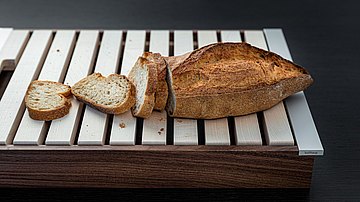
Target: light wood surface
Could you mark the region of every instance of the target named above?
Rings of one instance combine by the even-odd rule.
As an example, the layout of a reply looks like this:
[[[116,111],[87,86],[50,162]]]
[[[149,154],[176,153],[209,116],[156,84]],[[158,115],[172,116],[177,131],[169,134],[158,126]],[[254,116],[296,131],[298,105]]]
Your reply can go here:
[[[208,145],[230,145],[230,136],[227,118],[221,118],[223,119],[205,120],[204,119],[205,135],[205,144]],[[217,34],[215,30],[208,30],[204,31],[198,31],[198,44],[199,48],[200,48],[207,45],[218,42],[217,38]]]
[[[47,80],[59,82],[63,81],[70,59],[75,43],[75,31],[58,31],[53,41],[44,64],[40,73],[38,80]],[[15,137],[13,143],[14,145],[23,144],[29,144],[36,145],[43,144],[49,124],[43,121],[34,120],[30,118],[28,111],[26,110],[23,116],[19,126]]]
[[[220,33],[221,41],[224,42],[240,42],[242,41],[241,37],[240,32],[239,30],[221,30]]]
[[[189,119],[174,118],[174,145],[197,145],[198,143],[197,120]],[[175,56],[184,54],[185,53],[192,51],[194,47],[193,40],[193,32],[190,30],[181,30],[179,31],[174,31],[174,54]]]
[[[263,111],[264,120],[263,121],[265,137],[268,145],[294,145],[294,142],[290,126],[287,118],[286,111],[284,107],[283,102],[280,103],[271,108],[267,110]],[[255,31],[245,31],[244,33],[245,41],[256,47],[266,50],[268,50],[265,38],[263,32],[257,30]]]
[[[113,120],[110,139],[110,145],[135,145],[136,129],[136,118],[132,116],[130,109],[129,111],[119,115],[115,115]],[[140,31],[140,30],[135,31],[133,30],[127,31],[125,47],[122,63],[121,70],[121,74],[127,76],[133,66],[138,58],[144,52],[146,36],[146,32],[144,30]]]
[[[151,116],[143,121],[142,142],[143,145],[166,145],[167,127],[167,114],[165,110],[161,112],[154,110]],[[163,56],[169,56],[169,42],[170,32],[167,30],[160,30],[156,31],[150,31],[150,41],[149,52],[155,52],[159,53]]]
[[[101,112],[88,106],[85,106],[85,110],[78,139],[78,145],[102,145],[105,143],[105,139],[107,130],[108,121],[110,115]],[[100,73],[105,77],[112,73],[116,73],[119,62],[120,56],[120,52],[122,37],[122,31],[104,31],[94,72]]]
[[[10,34],[6,41],[5,40],[1,49],[0,47],[0,72],[3,70],[14,70],[19,61],[20,58],[22,54],[29,39],[30,34],[28,30],[13,30]]]
[[[11,34],[13,30],[13,28],[0,28],[0,51],[1,49],[8,39],[8,38]]]
[[[169,55],[170,31],[168,30],[153,30],[149,32],[151,33],[150,34],[149,51],[151,52],[155,52],[159,53],[164,56],[168,56]]]
[[[26,92],[29,84],[33,80],[37,77],[47,53],[52,39],[52,31],[44,30],[40,30],[38,31],[34,31],[21,59],[11,78],[0,102],[0,116],[2,120],[0,122],[0,144],[11,144],[13,140],[17,128],[25,109],[25,105],[23,101]]]
[[[299,92],[285,99],[285,103],[288,113],[289,120],[291,123],[293,131],[299,150],[299,155],[323,155],[324,151],[323,147],[321,142],[313,119],[304,93],[303,92]],[[281,29],[264,29],[264,31],[266,38],[270,51],[274,52],[291,61],[293,61],[286,42],[285,37]]]
[[[84,31],[80,31],[79,37],[77,41],[76,46],[68,70],[64,83],[68,85],[73,86],[77,82],[88,75],[92,68],[93,67],[99,41],[99,31],[91,30]],[[83,104],[74,98],[70,101],[72,105],[70,109],[69,114],[59,119],[53,120],[50,126],[47,137],[45,141],[45,145],[70,145],[74,144],[75,136],[77,132],[78,126],[83,108]]]
[[[210,44],[218,42],[217,37],[217,35],[216,30],[200,30],[198,31],[197,32],[198,48],[200,48]]]

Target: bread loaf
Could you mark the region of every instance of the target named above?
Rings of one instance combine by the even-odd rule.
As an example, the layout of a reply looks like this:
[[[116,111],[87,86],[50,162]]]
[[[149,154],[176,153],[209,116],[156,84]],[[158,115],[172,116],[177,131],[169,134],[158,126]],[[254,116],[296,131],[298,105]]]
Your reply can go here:
[[[72,85],[71,91],[78,100],[102,112],[109,114],[118,114],[123,113],[127,111],[134,105],[135,101],[135,87],[125,76],[116,74],[112,74],[107,77],[103,77],[100,73],[95,73],[86,77],[78,82],[73,86]]]
[[[34,80],[29,86],[27,92],[25,96],[25,104],[29,112],[29,116],[33,119],[37,120],[48,121],[60,118],[68,114],[71,104],[69,97],[71,94],[70,86],[65,85],[61,83],[50,81],[46,81]]]
[[[167,106],[167,110],[170,116],[175,117],[202,119],[212,119],[230,116],[235,116],[244,115],[268,109],[275,105],[288,96],[297,92],[305,89],[312,84],[313,79],[305,69],[285,59],[274,53],[257,48],[245,43],[215,43],[180,56],[167,57],[166,60],[168,64],[167,73],[167,80],[169,88],[169,97]]]

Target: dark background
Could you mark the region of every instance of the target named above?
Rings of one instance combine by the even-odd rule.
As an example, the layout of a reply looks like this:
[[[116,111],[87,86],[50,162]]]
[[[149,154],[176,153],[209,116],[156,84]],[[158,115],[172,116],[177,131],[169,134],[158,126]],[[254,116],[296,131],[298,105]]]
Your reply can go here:
[[[34,0],[30,1],[8,0],[0,0],[0,27],[29,28],[72,28],[117,29],[242,29],[283,28],[294,61],[307,68],[315,79],[315,83],[305,92],[325,150],[325,156],[316,158],[314,168],[311,190],[243,190],[239,189],[221,190],[180,190],[176,189],[166,190],[100,190],[96,189],[68,190],[48,190],[44,191],[34,190],[11,190],[0,196],[10,199],[20,196],[29,197],[34,196],[44,200],[54,199],[53,196],[76,199],[85,198],[92,199],[96,196],[101,199],[107,196],[113,196],[117,199],[128,196],[130,200],[145,199],[165,200],[174,199],[180,200],[189,199],[218,200],[259,199],[288,200],[292,199],[303,200],[360,200],[360,109],[360,92],[359,88],[360,80],[360,48],[360,5],[354,1],[263,1],[249,0],[245,1],[167,0],[137,0],[59,1]]]

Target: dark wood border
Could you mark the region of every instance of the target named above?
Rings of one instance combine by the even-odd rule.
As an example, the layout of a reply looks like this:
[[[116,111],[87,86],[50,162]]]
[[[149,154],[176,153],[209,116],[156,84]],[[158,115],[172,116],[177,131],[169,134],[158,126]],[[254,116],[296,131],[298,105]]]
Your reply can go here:
[[[0,146],[0,186],[23,187],[139,187],[220,187],[256,188],[263,187],[284,187],[308,188],[310,184],[314,157],[306,156],[298,156],[298,150],[296,146],[195,146],[147,146],[137,145],[135,146],[11,146]]]

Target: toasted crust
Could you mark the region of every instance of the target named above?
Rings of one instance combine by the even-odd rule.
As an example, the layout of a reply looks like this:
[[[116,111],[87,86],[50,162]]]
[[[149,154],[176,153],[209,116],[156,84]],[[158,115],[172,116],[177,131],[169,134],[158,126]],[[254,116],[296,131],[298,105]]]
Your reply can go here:
[[[102,76],[100,73],[95,73],[93,74],[88,76],[78,82],[73,86],[71,90],[76,99],[90,106],[91,107],[108,114],[119,114],[123,113],[127,111],[134,105],[135,101],[135,88],[134,86],[125,76],[117,74],[112,74],[107,77]],[[95,101],[97,100],[90,99],[78,92],[81,90],[88,80],[99,80],[111,82],[111,77],[116,77],[121,78],[127,81],[127,88],[129,89],[126,93],[125,98],[122,102],[114,106],[108,106],[103,104],[99,104]]]
[[[56,119],[63,117],[68,114],[71,106],[71,101],[69,97],[71,96],[71,90],[70,86],[61,83],[50,81],[42,81],[36,80],[32,82],[31,83],[27,90],[25,98],[25,104],[28,110],[29,114],[29,116],[33,119],[37,120],[48,121]],[[58,107],[54,107],[49,109],[44,110],[36,109],[31,106],[31,102],[30,95],[34,89],[35,84],[36,85],[40,83],[47,84],[52,84],[65,87],[66,89],[68,89],[63,92],[57,94],[61,97],[61,101]]]
[[[168,95],[168,88],[166,80],[166,69],[167,65],[163,57],[158,53],[145,52],[142,57],[146,58],[147,59],[157,67],[157,83],[155,95],[155,101],[154,110],[158,110],[161,111],[165,109],[167,101]]]
[[[70,101],[66,101],[65,104],[58,108],[52,110],[42,111],[29,108],[28,109],[29,115],[32,119],[37,120],[48,121],[53,120],[64,117],[64,116],[68,114],[71,106],[71,102]]]
[[[306,75],[302,77],[289,79],[280,81],[276,86],[265,86],[258,89],[252,89],[247,91],[212,95],[200,96],[199,95],[192,97],[188,96],[176,97],[176,106],[175,111],[169,111],[169,115],[173,117],[177,117],[197,119],[213,119],[231,116],[237,116],[244,115],[268,109],[280,102],[282,100],[295,92],[300,91],[308,85],[308,79]],[[195,107],[188,107],[193,106]]]
[[[143,118],[149,118],[153,110],[154,105],[155,97],[154,95],[145,95],[145,99],[142,105],[141,106],[138,111],[136,111],[132,110],[132,112],[133,116]]]
[[[158,81],[155,96],[155,102],[154,109],[160,111],[164,110],[166,106],[168,95],[168,86],[166,80],[164,79],[165,80]]]
[[[144,101],[141,103],[137,103],[141,100],[136,100],[135,104],[132,108],[132,113],[134,117],[148,118],[151,114],[153,110],[155,103],[155,95],[157,84],[157,65],[152,62],[146,58],[140,56],[137,61],[129,73],[129,79],[135,86],[137,95],[135,96],[135,100],[139,97],[143,96]],[[138,71],[147,71],[146,79],[136,80]],[[145,90],[140,89],[142,85],[142,82],[145,82]],[[137,94],[143,92],[143,95]],[[135,106],[138,105],[138,108]]]
[[[257,48],[245,43],[215,43],[181,56],[169,57],[167,59],[169,65],[168,83],[172,83],[169,90],[172,94],[169,98],[169,102],[167,108],[170,116],[176,117],[191,118],[212,119],[230,116],[236,116],[248,114],[268,109],[290,95],[303,90],[310,86],[313,80],[307,71],[303,68],[285,59],[274,53]]]

